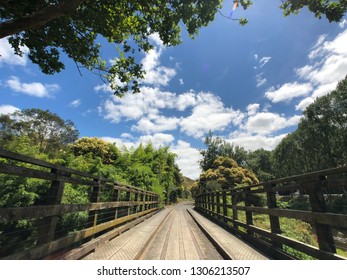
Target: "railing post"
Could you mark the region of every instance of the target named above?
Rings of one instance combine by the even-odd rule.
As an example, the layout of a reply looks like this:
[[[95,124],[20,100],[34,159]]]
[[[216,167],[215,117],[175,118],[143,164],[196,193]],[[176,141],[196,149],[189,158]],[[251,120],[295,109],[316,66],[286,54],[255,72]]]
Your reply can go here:
[[[245,200],[245,205],[246,207],[250,207],[251,205],[251,199],[250,188],[246,188],[245,191],[246,191]],[[247,210],[246,211],[246,221],[247,225],[253,225],[253,221],[252,212]],[[247,230],[247,232],[249,235],[253,235],[253,232],[249,230]]]
[[[136,191],[134,199],[135,205],[133,207],[133,212],[136,213],[138,212],[138,206],[139,208],[138,203],[138,191]]]
[[[216,204],[217,210],[217,218],[220,219],[221,219],[220,216],[220,211],[221,213],[220,208],[221,210],[220,203],[220,194],[219,190],[216,194],[216,200],[217,206]]]
[[[273,190],[273,189],[276,185],[277,184],[274,184],[270,185],[265,185],[265,189],[267,197],[267,205],[269,209],[273,209],[277,208],[276,195],[276,194]],[[272,233],[277,234],[281,234],[281,231],[279,217],[277,216],[269,215],[270,224],[271,230]],[[281,243],[273,241],[272,244],[276,247],[282,249],[283,247]]]
[[[225,189],[222,193],[223,207],[223,222],[226,223],[227,223],[228,220],[226,219],[228,210],[227,207],[227,198],[226,191]]]
[[[53,241],[58,220],[58,216],[50,216],[52,217],[43,218],[41,222],[41,226],[39,228],[38,234],[37,245],[47,243]],[[65,183],[63,180],[55,180],[51,182],[51,186],[46,200],[45,201],[45,205],[57,205],[61,204]],[[51,169],[51,173],[68,177],[72,175],[67,173],[66,173],[58,169]]]
[[[120,190],[118,189],[114,189],[113,199],[115,202],[119,202],[120,196]],[[115,219],[119,218],[118,217],[118,211],[119,207],[116,207],[115,210]]]
[[[131,215],[130,214],[131,209],[130,204],[131,196],[131,192],[129,188],[127,186],[126,195],[125,202],[126,200],[129,204],[126,209],[127,209],[127,216]]]
[[[99,202],[100,196],[101,187],[101,183],[100,179],[94,179],[95,184],[90,195],[90,199],[89,199],[91,203],[95,203]],[[92,225],[90,226],[93,227],[97,225],[97,210],[91,210],[90,212],[89,210],[88,225]]]
[[[233,221],[236,221],[238,220],[238,211],[236,207],[237,207],[237,193],[234,189],[234,191],[231,191],[232,201],[232,207],[233,217]],[[238,227],[235,222],[233,222],[233,225],[236,230],[238,230]]]
[[[144,194],[142,191],[140,195],[140,199],[141,205],[140,203],[140,208],[139,212],[142,212],[144,208]]]
[[[325,176],[319,177],[319,182],[314,184],[311,188],[308,188],[308,191],[311,208],[311,211],[316,212],[326,213],[327,211],[322,187],[326,180]],[[319,249],[327,252],[336,253],[336,249],[331,228],[329,225],[322,224],[318,223],[314,223],[316,231],[319,247]]]

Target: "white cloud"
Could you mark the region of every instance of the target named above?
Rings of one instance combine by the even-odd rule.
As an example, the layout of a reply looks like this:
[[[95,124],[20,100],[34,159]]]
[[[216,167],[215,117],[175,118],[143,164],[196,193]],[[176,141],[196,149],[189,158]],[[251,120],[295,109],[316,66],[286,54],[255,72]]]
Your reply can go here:
[[[81,104],[81,100],[79,99],[75,99],[77,100],[73,100],[69,105],[71,107],[76,108],[80,106]]]
[[[337,82],[332,82],[334,83],[326,84],[322,85],[318,87],[314,90],[312,95],[311,96],[306,98],[299,102],[295,107],[296,110],[300,110],[303,111],[312,103],[318,98],[323,96],[329,93],[335,89],[337,85]]]
[[[345,19],[343,19],[339,24],[340,27],[342,28],[346,27],[344,26],[347,25],[347,20]]]
[[[193,107],[191,115],[183,119],[180,123],[181,127],[181,131],[185,132],[188,135],[197,138],[201,137],[209,131],[224,131],[228,126],[232,124],[236,125],[240,123],[244,116],[240,111],[236,111],[231,108],[226,108],[220,98],[216,96],[211,93],[199,93],[197,96],[197,104]]]
[[[105,84],[101,84],[103,85],[98,85],[94,87],[94,90],[98,92],[98,91],[102,91],[106,93],[113,93],[113,91],[110,86],[111,85]]]
[[[14,106],[10,105],[0,105],[0,115],[5,114],[11,114],[15,112],[15,111],[19,111],[20,109]]]
[[[168,117],[155,115],[151,117],[153,118],[145,117],[140,119],[137,123],[137,125],[132,126],[132,130],[145,133],[152,133],[166,131],[173,130],[177,129],[180,120],[178,118],[174,117]]]
[[[134,138],[131,134],[127,133],[122,133],[121,136],[121,138],[130,139],[134,139]]]
[[[7,38],[2,38],[4,39],[0,39],[0,68],[2,64],[4,64],[16,66],[26,66],[27,62],[27,54],[29,53],[29,49],[26,47],[22,47],[21,50],[23,52],[23,56],[15,55],[14,51],[9,43]]]
[[[259,110],[260,106],[260,104],[255,103],[253,104],[249,104],[246,108],[248,116],[252,116],[253,115]]]
[[[157,147],[164,146],[169,146],[175,139],[173,135],[169,134],[159,133],[155,133],[157,134],[150,135],[146,135],[142,136],[138,139],[138,143],[143,143],[147,144],[148,143],[152,143],[154,147],[159,148]]]
[[[295,70],[298,77],[309,82],[313,88],[312,95],[305,98],[296,105],[296,110],[303,110],[317,98],[325,95],[335,89],[337,82],[343,79],[347,72],[347,50],[346,46],[347,38],[347,30],[345,30],[329,42],[326,35],[322,35],[318,38],[317,42],[311,50],[308,56],[311,61],[312,59],[312,64],[308,64]]]
[[[174,93],[160,91],[158,88],[142,87],[141,92],[137,94],[127,93],[121,98],[114,96],[110,99],[105,102],[104,107],[105,115],[104,117],[114,123],[119,123],[122,119],[131,120],[137,120],[141,118],[146,115],[158,115],[160,110],[161,109],[170,108],[174,108],[174,103],[176,96]]]
[[[257,84],[256,87],[260,87],[266,83],[267,81],[267,79],[263,77],[263,73],[258,74],[256,76],[256,80]]]
[[[154,34],[150,35],[150,39],[154,44],[154,49],[149,50],[145,55],[141,62],[144,70],[146,72],[142,81],[144,84],[157,86],[167,86],[171,79],[177,74],[175,69],[163,66],[160,65],[160,57],[164,49],[164,46],[162,42],[157,33]]]
[[[139,137],[138,139],[126,137],[120,138],[109,137],[105,136],[106,137],[100,137],[105,141],[116,144],[116,146],[120,149],[124,146],[129,149],[133,147],[136,148],[141,144],[145,145],[149,143],[152,143],[155,148],[157,148],[171,145],[175,139],[173,135],[169,134],[159,133],[155,133],[157,134],[149,135],[144,135]]]
[[[272,57],[263,57],[259,60],[260,68],[261,68],[265,66],[266,64],[270,62],[271,58]]]
[[[305,83],[301,84],[296,82],[292,83],[287,83],[283,85],[276,89],[272,88],[268,90],[265,94],[266,97],[274,103],[282,102],[285,101],[289,101],[295,98],[303,96],[307,96],[313,89],[312,85],[309,83]]]
[[[180,85],[184,85],[184,83],[183,79],[179,79],[179,81]]]
[[[22,83],[18,77],[14,76],[13,76],[8,80],[6,81],[6,85],[12,90],[16,92],[23,93],[32,96],[41,98],[46,97],[51,97],[53,93],[59,90],[60,89],[59,85],[55,84],[44,84],[36,82],[30,83]]]
[[[183,93],[177,96],[176,103],[175,107],[180,111],[183,111],[187,109],[188,107],[195,106],[197,103],[196,93],[194,91],[190,91],[190,92]]]
[[[177,155],[177,157],[176,162],[184,175],[192,179],[197,179],[201,173],[200,168],[198,163],[201,159],[201,155],[199,151],[191,146],[190,143],[180,140],[178,140],[177,144],[170,147],[170,151],[171,151]]]
[[[246,149],[247,150],[254,151],[262,148],[266,150],[273,150],[281,141],[287,134],[283,134],[276,136],[254,135],[245,134],[242,134],[238,135],[231,135],[231,136],[227,141],[234,144],[242,147]]]
[[[114,97],[105,102],[103,108],[104,117],[112,122],[117,123],[123,119],[137,121],[137,124],[132,126],[133,130],[146,133],[156,133],[179,128],[188,135],[198,138],[202,136],[210,130],[223,131],[231,124],[237,125],[241,122],[243,115],[240,111],[236,111],[231,108],[226,108],[220,98],[211,93],[202,93],[187,92],[179,95],[169,92],[164,92],[156,88],[142,87],[140,94],[126,94],[123,98]],[[192,107],[190,115],[176,112],[174,117],[165,117],[163,111],[170,109],[182,112]]]
[[[260,112],[256,114],[251,116],[250,116],[246,122],[242,127],[247,133],[263,135],[268,135],[285,128],[297,125],[301,117],[299,116],[294,116],[290,118],[286,118],[275,113],[265,112]]]

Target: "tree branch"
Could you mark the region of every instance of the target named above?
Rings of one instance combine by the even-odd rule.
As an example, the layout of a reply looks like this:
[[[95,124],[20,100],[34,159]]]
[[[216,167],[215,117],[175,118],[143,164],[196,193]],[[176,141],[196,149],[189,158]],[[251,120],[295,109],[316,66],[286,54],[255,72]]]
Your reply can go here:
[[[39,28],[43,26],[48,22],[60,17],[68,15],[74,13],[78,6],[87,1],[88,0],[67,0],[60,3],[53,5],[48,6],[45,8],[37,12],[22,18],[18,18],[10,20],[0,23],[0,39],[26,30],[35,29]]]

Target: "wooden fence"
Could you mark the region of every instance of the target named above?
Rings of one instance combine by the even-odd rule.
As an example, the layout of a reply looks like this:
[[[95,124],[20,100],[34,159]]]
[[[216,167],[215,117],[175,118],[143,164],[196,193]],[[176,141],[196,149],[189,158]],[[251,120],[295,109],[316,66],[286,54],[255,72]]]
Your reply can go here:
[[[159,208],[159,196],[155,193],[141,189],[117,183],[111,180],[102,178],[26,156],[0,149],[0,172],[2,184],[10,178],[35,178],[49,186],[44,198],[27,207],[0,207],[0,252],[12,252],[8,255],[0,255],[4,259],[41,259],[68,248],[79,247],[80,249],[73,250],[69,258],[79,258],[93,250],[100,243],[113,238],[117,235],[154,214]],[[71,189],[83,188],[88,195],[88,201],[84,203],[63,203],[63,198],[65,194],[67,183]],[[63,218],[77,213],[81,213],[83,223],[64,230],[61,229],[61,223]],[[10,242],[11,236],[15,236],[19,223],[28,223],[31,227],[24,227],[25,236],[16,243]],[[8,232],[9,228],[14,230]]]
[[[225,190],[197,194],[195,200],[195,208],[203,214],[213,219],[228,230],[232,232],[275,259],[295,259],[295,252],[300,252],[317,259],[346,259],[336,253],[336,236],[340,231],[347,235],[347,214],[328,213],[326,201],[331,197],[344,198],[347,194],[347,166],[308,174],[264,182],[253,185],[232,188]],[[311,224],[317,240],[317,247],[309,245],[305,242],[288,237],[281,229],[289,218],[302,221]],[[280,208],[279,204],[285,197],[306,199],[308,208],[303,210]],[[261,217],[269,222],[267,226],[254,225],[254,218]],[[265,203],[259,207],[256,202],[263,198]],[[345,211],[347,211],[347,205],[344,205]]]

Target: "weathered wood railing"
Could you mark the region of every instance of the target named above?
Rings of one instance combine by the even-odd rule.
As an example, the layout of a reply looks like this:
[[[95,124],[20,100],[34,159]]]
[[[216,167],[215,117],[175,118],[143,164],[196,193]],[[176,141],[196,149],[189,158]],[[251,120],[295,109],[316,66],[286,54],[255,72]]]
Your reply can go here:
[[[74,246],[84,244],[83,250],[77,250],[72,258],[77,258],[93,250],[98,243],[111,239],[125,230],[147,218],[158,210],[159,204],[159,196],[154,193],[130,186],[120,184],[110,180],[102,178],[26,156],[0,149],[0,177],[0,185],[10,178],[31,178],[40,179],[48,188],[43,200],[26,207],[0,207],[0,252],[12,252],[8,255],[1,255],[0,258],[11,259],[40,259]],[[15,245],[6,241],[11,239],[12,232],[6,232],[6,228],[15,228],[19,221],[29,221],[31,227],[25,229],[26,235],[26,240],[30,239],[30,242],[17,242],[14,249],[6,247]],[[89,198],[86,203],[64,204],[63,200],[68,183],[70,189],[83,188]],[[61,222],[64,216],[82,212],[82,224],[70,229],[61,231]]]
[[[347,166],[298,176],[274,180],[253,185],[232,188],[225,190],[197,194],[195,200],[195,208],[221,225],[275,259],[296,259],[290,252],[294,251],[303,253],[317,259],[345,259],[336,253],[336,246],[334,238],[334,234],[339,231],[347,232],[347,214],[327,213],[326,200],[332,192],[337,192],[336,196],[346,196],[347,176]],[[285,222],[285,218],[300,220],[309,223],[312,227],[317,239],[318,247],[312,246],[286,236],[281,229]],[[306,204],[310,209],[305,211],[292,209],[279,208],[279,199],[285,195],[300,196],[310,201]],[[268,222],[268,228],[254,225],[254,219],[257,215],[262,215]],[[267,206],[254,206],[254,195],[264,197]]]

